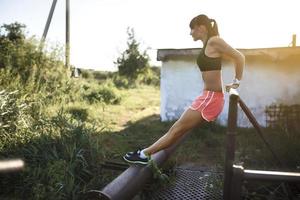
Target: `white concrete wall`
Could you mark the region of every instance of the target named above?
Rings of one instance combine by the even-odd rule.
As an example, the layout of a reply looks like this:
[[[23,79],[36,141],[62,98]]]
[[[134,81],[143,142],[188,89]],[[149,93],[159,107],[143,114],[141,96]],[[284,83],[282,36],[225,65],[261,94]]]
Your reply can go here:
[[[264,111],[266,106],[273,104],[280,104],[280,103],[288,105],[295,104],[300,104],[300,64],[288,62],[289,61],[281,62],[260,61],[257,59],[247,60],[247,62],[243,79],[239,90],[240,96],[253,113],[261,125],[265,126],[265,115]],[[163,121],[178,119],[182,113],[203,90],[203,84],[200,72],[194,60],[190,59],[191,60],[174,60],[164,61],[162,65],[161,78],[161,117]],[[234,67],[231,63],[223,62],[222,74],[223,80],[225,84],[231,82],[234,76]],[[225,94],[225,105],[223,111],[216,122],[226,125],[228,113],[228,94]],[[247,118],[239,108],[238,125],[241,126],[251,126]]]
[[[193,61],[177,61],[171,60],[169,61],[163,62],[161,70],[161,117],[162,121],[173,120],[178,118],[181,114],[191,103],[196,96],[200,94],[203,89],[203,84],[201,80],[201,75],[199,69],[195,65]]]

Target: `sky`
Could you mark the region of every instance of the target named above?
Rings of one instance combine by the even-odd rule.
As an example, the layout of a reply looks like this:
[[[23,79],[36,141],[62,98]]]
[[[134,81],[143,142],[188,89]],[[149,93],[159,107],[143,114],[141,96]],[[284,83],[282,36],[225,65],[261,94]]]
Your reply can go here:
[[[118,70],[114,62],[126,48],[127,36],[127,26],[134,29],[136,38],[140,45],[141,52],[147,49],[152,65],[162,65],[156,59],[157,49],[164,49],[197,48],[202,47],[202,43],[193,41],[190,35],[189,23],[192,18],[202,13],[217,21],[221,37],[234,48],[253,48],[286,47],[290,45],[293,34],[300,35],[300,29],[299,22],[300,16],[298,0],[172,0],[70,0],[70,26],[71,64],[77,67],[111,71]],[[26,35],[41,38],[53,0],[0,0],[0,25],[12,23],[17,21],[26,25]],[[65,0],[58,0],[46,40],[51,44],[65,45]]]

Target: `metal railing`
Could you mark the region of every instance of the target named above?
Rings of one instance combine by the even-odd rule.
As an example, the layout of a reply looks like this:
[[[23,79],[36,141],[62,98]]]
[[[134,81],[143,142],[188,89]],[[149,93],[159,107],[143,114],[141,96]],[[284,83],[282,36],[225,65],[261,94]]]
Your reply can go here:
[[[242,189],[243,181],[248,180],[269,181],[273,182],[278,181],[289,183],[290,182],[300,182],[300,173],[272,171],[247,170],[242,167],[244,166],[234,165],[235,153],[235,148],[237,128],[237,109],[239,105],[249,120],[256,130],[259,135],[262,139],[264,143],[270,151],[279,166],[283,167],[283,164],[277,156],[265,138],[264,138],[262,130],[259,124],[250,110],[242,100],[236,90],[232,89],[230,91],[229,105],[228,120],[228,127],[226,141],[225,168],[224,180],[223,195],[224,200],[240,200],[242,197]],[[289,187],[288,184],[283,185],[288,193],[288,198],[292,200],[292,195],[289,191]]]
[[[3,173],[14,172],[22,170],[24,167],[24,161],[20,159],[11,159],[7,160],[1,160],[0,163],[0,173]]]
[[[93,190],[89,191],[87,195],[89,199],[113,200],[130,200],[146,185],[148,180],[152,177],[152,171],[148,165],[144,166],[140,165],[130,165],[128,169],[127,169],[111,182],[99,191],[100,190]],[[174,144],[171,146],[152,155],[152,159],[157,165],[159,167],[172,155],[177,148],[187,137],[190,133],[187,133]]]

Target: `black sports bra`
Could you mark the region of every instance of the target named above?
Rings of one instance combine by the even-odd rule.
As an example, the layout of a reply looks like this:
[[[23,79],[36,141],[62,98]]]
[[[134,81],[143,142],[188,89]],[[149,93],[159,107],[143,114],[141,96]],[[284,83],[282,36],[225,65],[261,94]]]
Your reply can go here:
[[[216,58],[209,57],[205,55],[205,50],[207,45],[207,41],[204,45],[197,58],[197,64],[199,67],[201,72],[202,71],[206,71],[221,70],[221,57],[214,57]]]

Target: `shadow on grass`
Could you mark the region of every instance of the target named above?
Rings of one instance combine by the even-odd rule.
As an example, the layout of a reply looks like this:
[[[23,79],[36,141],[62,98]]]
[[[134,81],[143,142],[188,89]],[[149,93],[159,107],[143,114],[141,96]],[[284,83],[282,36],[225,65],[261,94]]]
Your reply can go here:
[[[133,122],[128,122],[123,130],[118,132],[107,132],[103,134],[103,145],[106,156],[108,155],[107,159],[122,162],[122,157],[126,152],[134,150],[138,148],[144,148],[152,144],[165,134],[175,121],[169,122],[161,122],[159,115],[152,115]],[[216,165],[222,163],[222,156],[224,145],[224,134],[226,130],[225,128],[214,123],[206,123],[192,130],[188,138],[180,146],[170,160],[174,163],[177,164],[188,162],[198,163],[200,165]]]
[[[276,154],[285,165],[285,168],[277,165],[271,153],[262,140],[253,128],[238,128],[237,132],[236,143],[235,163],[242,164],[246,167],[258,169],[279,170],[291,170],[296,171],[300,169],[300,134],[296,133],[289,133],[289,138],[282,130],[263,128],[264,136]],[[170,159],[171,162],[176,165],[191,163],[204,166],[217,166],[223,168],[225,154],[226,132],[226,127],[213,123],[207,123],[192,130],[188,138],[179,147]],[[138,148],[144,148],[152,144],[165,134],[175,121],[169,122],[161,122],[159,115],[152,115],[136,121],[127,123],[127,127],[118,132],[107,132],[102,135],[103,149],[107,159],[119,162],[123,162],[122,157],[126,152],[134,150]]]

